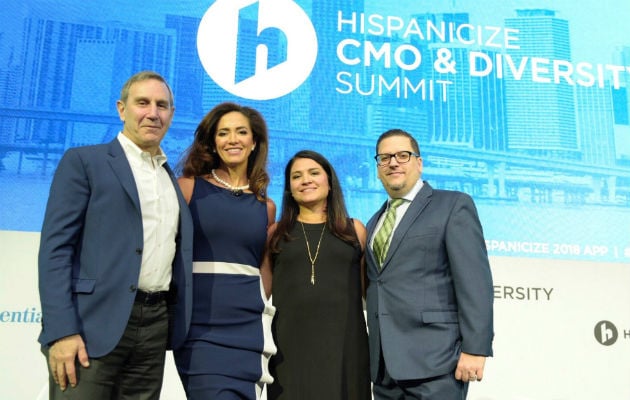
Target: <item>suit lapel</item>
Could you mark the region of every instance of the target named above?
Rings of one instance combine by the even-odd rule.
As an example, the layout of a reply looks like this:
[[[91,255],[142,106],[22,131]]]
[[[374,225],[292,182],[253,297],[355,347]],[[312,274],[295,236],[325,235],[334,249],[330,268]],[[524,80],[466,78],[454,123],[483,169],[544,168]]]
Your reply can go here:
[[[414,223],[418,217],[426,207],[430,201],[433,189],[426,181],[421,189],[409,206],[398,226],[396,228],[390,241],[389,249],[383,264],[381,271],[385,270],[393,256],[396,252],[402,241],[410,228]]]
[[[168,163],[164,163],[163,166],[168,173],[171,180],[175,188],[175,191],[177,196],[180,209],[180,224],[181,222],[182,214],[188,206],[178,185],[177,180],[173,172]]]
[[[122,187],[136,208],[139,213],[141,213],[139,197],[132,170],[124,152],[117,138],[115,139],[109,144],[109,153],[110,157],[109,162]]]

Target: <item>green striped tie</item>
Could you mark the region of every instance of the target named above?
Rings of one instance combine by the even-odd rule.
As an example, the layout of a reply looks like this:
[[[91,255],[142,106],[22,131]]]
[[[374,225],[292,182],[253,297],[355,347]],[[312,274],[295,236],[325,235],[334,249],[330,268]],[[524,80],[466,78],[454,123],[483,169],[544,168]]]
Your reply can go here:
[[[379,266],[381,266],[386,256],[389,246],[389,240],[392,233],[396,218],[396,209],[404,203],[404,199],[397,198],[392,200],[387,211],[381,227],[374,237],[373,244],[373,250]]]

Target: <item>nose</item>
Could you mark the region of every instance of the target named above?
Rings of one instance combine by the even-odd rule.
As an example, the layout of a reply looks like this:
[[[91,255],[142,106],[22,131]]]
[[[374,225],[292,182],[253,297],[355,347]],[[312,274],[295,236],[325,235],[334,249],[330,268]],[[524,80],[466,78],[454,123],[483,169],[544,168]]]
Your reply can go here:
[[[308,174],[303,174],[301,178],[302,181],[301,182],[302,185],[307,185],[312,182],[311,176]]]
[[[232,143],[231,144],[239,142],[238,141],[238,136],[236,132],[229,132],[228,136],[227,137],[228,143]]]
[[[157,104],[155,104],[151,103],[148,108],[148,110],[147,117],[151,119],[158,119],[159,117]]]

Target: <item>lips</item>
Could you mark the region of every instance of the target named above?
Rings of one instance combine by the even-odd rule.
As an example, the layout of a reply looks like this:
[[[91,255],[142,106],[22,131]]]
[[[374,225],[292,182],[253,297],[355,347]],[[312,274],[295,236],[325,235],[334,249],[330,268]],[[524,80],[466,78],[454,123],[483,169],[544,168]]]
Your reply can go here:
[[[388,176],[403,176],[404,174],[403,172],[399,171],[392,171],[392,172],[385,174]]]

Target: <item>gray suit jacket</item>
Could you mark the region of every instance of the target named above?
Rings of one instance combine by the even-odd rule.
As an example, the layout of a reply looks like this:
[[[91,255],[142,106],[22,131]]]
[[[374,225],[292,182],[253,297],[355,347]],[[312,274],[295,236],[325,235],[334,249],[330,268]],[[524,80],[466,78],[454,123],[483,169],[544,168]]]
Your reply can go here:
[[[371,247],[366,254],[368,279],[367,306],[372,381],[377,377],[379,358],[383,357],[390,375],[397,380],[419,379],[442,375],[454,371],[461,352],[488,356],[492,355],[493,325],[493,284],[482,229],[474,203],[468,194],[452,191],[434,190],[426,181],[394,232],[383,267],[379,270]],[[385,203],[367,224],[368,238],[372,237],[379,218],[386,208]]]
[[[136,293],[144,244],[143,225],[138,193],[131,168],[119,141],[115,139],[111,143],[69,149],[60,161],[52,183],[42,231],[39,255],[39,287],[43,318],[39,342],[45,346],[60,338],[78,333],[82,335],[90,357],[100,357],[110,352],[119,341],[127,324]],[[171,169],[165,164],[177,193],[180,207],[179,225],[172,273],[170,315],[170,347],[177,347],[186,338],[192,310],[192,218]]]

